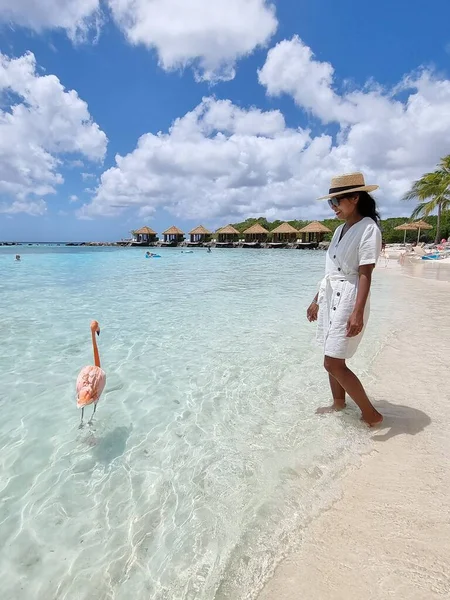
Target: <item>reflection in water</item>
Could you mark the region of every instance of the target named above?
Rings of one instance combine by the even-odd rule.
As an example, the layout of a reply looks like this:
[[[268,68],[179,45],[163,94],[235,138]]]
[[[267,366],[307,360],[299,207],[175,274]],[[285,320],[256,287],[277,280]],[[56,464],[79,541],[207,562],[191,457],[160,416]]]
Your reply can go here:
[[[425,261],[415,259],[417,260],[411,260],[407,263],[405,263],[404,269],[404,273],[409,276],[419,278],[450,282],[450,264],[439,261]]]

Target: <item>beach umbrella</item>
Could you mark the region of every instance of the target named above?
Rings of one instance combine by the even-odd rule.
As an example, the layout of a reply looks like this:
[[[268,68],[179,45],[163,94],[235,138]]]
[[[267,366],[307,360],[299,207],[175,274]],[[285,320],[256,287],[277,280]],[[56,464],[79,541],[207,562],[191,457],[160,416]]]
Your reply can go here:
[[[420,235],[420,231],[423,230],[430,230],[434,228],[423,220],[420,220],[413,223],[414,227],[418,230],[417,243],[419,243]]]
[[[394,228],[396,230],[400,231],[404,231],[404,241],[403,243],[405,246],[406,242],[406,233],[407,231],[416,230],[416,226],[414,224],[410,223],[407,222]]]

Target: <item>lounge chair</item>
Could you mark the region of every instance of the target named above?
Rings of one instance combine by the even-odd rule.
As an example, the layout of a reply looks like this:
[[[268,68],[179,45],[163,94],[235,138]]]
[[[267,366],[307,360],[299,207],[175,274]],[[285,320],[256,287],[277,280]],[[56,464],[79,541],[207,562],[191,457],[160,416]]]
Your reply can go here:
[[[417,255],[421,257],[424,256],[428,254],[425,249],[421,246],[416,246],[414,247],[413,248],[413,252]]]

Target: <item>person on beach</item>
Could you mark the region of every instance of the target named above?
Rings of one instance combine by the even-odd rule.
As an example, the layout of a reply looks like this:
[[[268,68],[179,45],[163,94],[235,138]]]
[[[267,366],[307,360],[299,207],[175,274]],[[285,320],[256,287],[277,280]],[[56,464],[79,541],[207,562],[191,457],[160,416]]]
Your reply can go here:
[[[307,311],[307,317],[310,322],[318,321],[317,339],[324,347],[324,368],[328,372],[333,401],[331,406],[317,409],[318,414],[341,410],[346,407],[346,395],[352,398],[361,410],[363,419],[370,427],[382,422],[383,417],[372,405],[358,377],[348,367],[345,361],[354,355],[362,338],[369,315],[369,302],[372,273],[381,252],[381,232],[379,228],[379,217],[375,201],[369,193],[379,187],[375,185],[365,185],[363,173],[352,173],[333,178],[328,194],[320,199],[327,199],[337,218],[344,221],[335,231],[326,256],[325,276],[319,285],[319,290]]]
[[[386,249],[386,243],[382,241],[381,251],[381,255],[380,259],[383,258],[384,260],[384,265],[386,268],[389,264],[390,256],[387,250]]]

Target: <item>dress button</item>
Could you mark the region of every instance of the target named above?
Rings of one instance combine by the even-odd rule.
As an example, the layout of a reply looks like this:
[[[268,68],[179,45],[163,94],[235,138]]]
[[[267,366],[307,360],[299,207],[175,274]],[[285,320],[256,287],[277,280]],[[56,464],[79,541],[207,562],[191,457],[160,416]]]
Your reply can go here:
[[[341,268],[338,268],[338,271],[341,271]]]
[[[336,307],[333,307],[334,312],[336,309]]]
[[[336,256],[336,255],[334,255],[333,257],[335,260]]]
[[[337,292],[337,296],[339,297],[341,295],[340,292]]]

